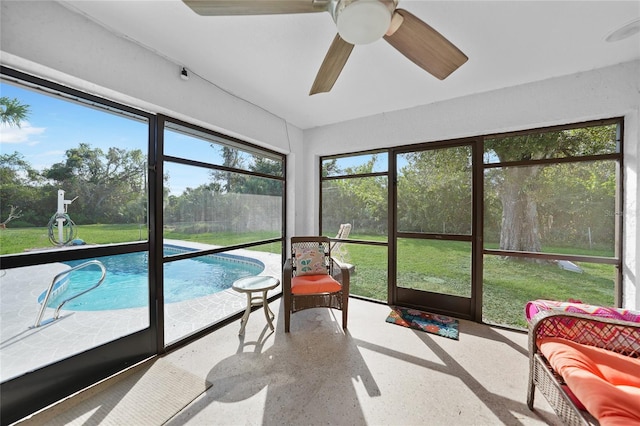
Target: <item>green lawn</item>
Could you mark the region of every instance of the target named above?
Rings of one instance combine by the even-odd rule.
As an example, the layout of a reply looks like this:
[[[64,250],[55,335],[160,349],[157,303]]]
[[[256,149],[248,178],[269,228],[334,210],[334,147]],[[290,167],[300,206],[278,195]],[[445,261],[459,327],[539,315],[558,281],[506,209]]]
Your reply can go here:
[[[614,284],[615,268],[610,265],[580,263],[584,273],[564,271],[554,264],[541,264],[503,259],[497,256],[486,256],[484,263],[483,302],[483,319],[488,322],[524,328],[523,308],[527,301],[540,298],[563,300],[571,298],[598,305],[612,305],[614,301]],[[406,239],[399,242],[398,286],[468,296],[470,291],[470,278],[469,243],[452,241],[414,240]],[[351,293],[365,297],[383,301],[387,301],[387,248],[360,244],[346,244],[349,262],[357,267],[351,279]],[[77,237],[89,244],[104,244],[143,240],[147,238],[146,228],[135,225],[79,225]],[[18,253],[29,249],[51,247],[46,228],[10,228],[0,230],[0,254]],[[278,237],[272,233],[217,233],[185,234],[167,228],[164,238],[191,241],[225,246]],[[280,253],[280,244],[269,244],[253,249]],[[352,234],[353,239],[384,241],[384,237]],[[567,252],[567,248],[559,248],[553,252]]]
[[[81,239],[88,244],[110,244],[146,240],[148,235],[146,227],[138,225],[118,225],[78,225],[76,238]],[[0,229],[0,255],[17,253],[36,248],[51,248],[52,246],[48,238],[47,228],[16,228]],[[279,234],[271,232],[233,233],[210,233],[192,234],[182,233],[169,229],[165,231],[164,238],[182,240],[222,246],[240,244],[255,241],[277,238]],[[261,250],[276,253],[280,253],[279,245],[270,244],[263,247],[257,247],[253,250]]]
[[[483,321],[522,328],[526,326],[523,311],[527,301],[542,298],[561,300],[576,299],[587,303],[610,306],[614,304],[614,282],[616,270],[612,265],[580,263],[583,273],[577,273],[563,270],[555,264],[539,264],[503,258],[496,256],[485,256],[483,268]],[[470,244],[466,242],[404,239],[399,241],[398,286],[465,296],[469,296],[470,268],[469,254]],[[387,271],[386,248],[347,243],[349,263],[356,265],[356,272],[351,278],[351,293],[383,301],[387,301]],[[352,239],[384,241],[381,237],[351,234]],[[559,253],[571,252],[566,248],[551,248],[550,252]],[[571,254],[583,254],[579,249]]]

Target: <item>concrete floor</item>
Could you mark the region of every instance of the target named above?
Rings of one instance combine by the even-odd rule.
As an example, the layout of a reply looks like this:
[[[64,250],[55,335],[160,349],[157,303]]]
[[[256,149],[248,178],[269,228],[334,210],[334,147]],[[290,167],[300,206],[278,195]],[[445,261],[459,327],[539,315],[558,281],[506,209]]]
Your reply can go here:
[[[285,335],[280,300],[271,303],[277,322],[275,333],[268,328],[261,311],[252,312],[244,338],[237,335],[240,323],[233,323],[167,355],[173,363],[209,381],[213,386],[167,423],[173,426],[186,424],[193,425],[289,424],[300,425],[331,424],[366,425],[524,425],[561,424],[540,393],[536,396],[535,412],[526,407],[526,390],[528,374],[527,335],[461,320],[459,341],[385,323],[389,310],[388,306],[350,299],[348,332],[342,333],[339,312],[326,309],[313,309],[292,314],[291,333]]]
[[[526,407],[528,370],[527,337],[524,333],[495,328],[467,321],[460,321],[460,338],[454,340],[386,323],[389,307],[355,299],[350,299],[348,332],[342,332],[339,312],[318,308],[292,314],[291,333],[284,334],[281,298],[269,304],[276,315],[275,331],[269,330],[261,308],[251,314],[244,336],[238,336],[240,322],[236,321],[164,356],[162,361],[195,375],[198,381],[212,383],[210,387],[168,421],[166,425],[500,425],[561,425],[542,395],[536,394],[535,412]],[[21,422],[25,425],[118,424],[110,415],[120,403],[132,411],[131,419],[140,417],[140,405],[127,405],[102,388],[93,390],[88,404],[73,402],[74,397]],[[175,401],[177,388],[167,385],[156,400]],[[143,400],[152,399],[149,395],[140,395]]]

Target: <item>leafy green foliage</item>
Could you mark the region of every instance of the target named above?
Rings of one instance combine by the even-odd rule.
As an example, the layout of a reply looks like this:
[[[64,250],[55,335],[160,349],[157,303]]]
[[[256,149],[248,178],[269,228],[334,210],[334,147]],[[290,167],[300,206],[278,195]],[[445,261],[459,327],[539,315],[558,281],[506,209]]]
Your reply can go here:
[[[614,153],[617,149],[616,131],[617,133],[617,125],[605,125],[546,132],[534,133],[523,135],[509,136],[492,139],[485,141],[485,157],[491,158],[494,154],[502,162],[534,160],[556,158],[576,157],[600,154]]]
[[[22,215],[19,220],[11,222],[10,227],[33,226],[47,222],[51,214],[56,212],[56,193],[48,186],[44,184],[44,180],[37,170],[33,169],[21,153],[15,152],[11,154],[0,154],[0,200],[0,217],[6,218],[12,204],[22,209]],[[52,197],[48,200],[42,198],[48,196]]]
[[[472,185],[471,150],[469,146],[458,147],[414,152],[402,155],[408,165],[403,167],[398,178],[398,227],[400,231],[409,232],[471,234]]]
[[[128,150],[112,147],[105,153],[99,148],[93,148],[88,144],[82,143],[77,147],[66,151],[66,161],[54,164],[43,172],[44,177],[54,182],[54,186],[65,190],[69,197],[77,197],[73,219],[77,223],[109,223],[146,222],[146,159],[141,150]]]
[[[326,173],[335,173],[356,175],[352,178],[324,181],[322,187],[323,207],[322,211],[323,229],[327,235],[338,231],[340,224],[347,223],[357,226],[360,232],[368,232],[378,234],[386,234],[388,217],[387,207],[388,191],[388,180],[386,176],[365,176],[372,172],[377,160],[377,155],[372,155],[370,160],[361,165],[349,168],[338,172],[333,161],[323,162]]]
[[[21,127],[22,122],[26,120],[30,113],[30,106],[23,104],[17,99],[12,99],[4,96],[0,98],[0,123],[5,124],[10,126]]]
[[[541,251],[541,238],[549,238],[563,244],[592,244],[592,238],[586,237],[586,228],[593,227],[599,241],[612,241],[612,222],[598,212],[614,210],[616,181],[615,166],[614,162],[596,162],[587,167],[582,164],[533,165],[517,165],[488,170],[485,176],[485,197],[488,201],[485,210],[485,224],[487,228],[487,236],[495,241],[498,231],[501,250]],[[485,162],[510,162],[584,156],[617,152],[617,125],[606,125],[504,137],[485,141]]]
[[[54,164],[41,172],[35,171],[19,152],[0,156],[0,195],[3,201],[0,212],[4,215],[7,205],[17,205],[23,210],[22,224],[29,226],[46,225],[57,209],[57,189],[65,190],[65,199],[76,199],[70,212],[75,223],[146,223],[147,200],[146,193],[146,159],[140,150],[127,150],[119,148],[110,148],[107,153],[82,142],[78,147],[66,151],[66,161]],[[16,221],[12,226],[20,225]]]
[[[251,176],[238,173],[230,170],[226,171],[215,170],[211,172],[211,183],[216,185],[221,193],[235,193],[269,195],[281,196],[283,192],[282,184],[280,180],[259,176]],[[232,169],[245,170],[269,176],[284,176],[283,162],[259,155],[253,154],[248,154],[236,148],[224,146],[220,148],[223,160],[223,166]],[[218,146],[212,144],[212,148],[217,148]]]

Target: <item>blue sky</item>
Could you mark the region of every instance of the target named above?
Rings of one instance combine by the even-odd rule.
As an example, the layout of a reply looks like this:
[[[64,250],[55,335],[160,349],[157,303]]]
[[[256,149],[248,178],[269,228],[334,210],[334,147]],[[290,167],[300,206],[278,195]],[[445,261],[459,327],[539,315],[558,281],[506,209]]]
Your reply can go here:
[[[22,154],[34,169],[41,170],[55,163],[64,161],[66,150],[77,147],[81,143],[86,143],[95,148],[101,148],[105,152],[111,147],[130,149],[139,149],[147,154],[148,132],[147,122],[142,122],[119,115],[109,113],[35,91],[2,82],[0,86],[0,96],[18,99],[21,103],[29,106],[30,114],[20,128],[4,126],[0,127],[0,154],[11,154],[16,151]],[[208,180],[208,170],[195,168],[176,167],[170,170],[170,184],[172,193],[178,196],[187,186],[195,187]],[[186,143],[193,138],[168,131],[166,145],[179,146],[181,153],[191,158],[213,160],[217,153],[205,143]]]
[[[100,148],[105,152],[111,147],[130,149],[139,149],[147,154],[148,132],[147,123],[116,114],[37,91],[0,81],[0,96],[19,99],[20,103],[30,106],[30,114],[20,128],[0,125],[0,154],[11,154],[17,150],[34,169],[41,170],[66,159],[65,152],[69,149],[78,147],[80,143],[87,143],[93,148]],[[173,131],[166,131],[165,136],[165,154],[214,163],[222,164],[219,149],[213,149],[207,141]],[[208,169],[184,166],[172,163],[165,163],[165,174],[169,175],[170,193],[178,196],[188,187],[194,188],[210,181]],[[339,159],[340,167],[351,167],[368,161],[371,155],[365,155]],[[380,155],[374,171],[386,170],[386,155]]]
[[[29,106],[30,114],[20,128],[1,127],[0,140],[3,154],[9,154],[15,151],[21,152],[34,168],[39,169],[64,160],[66,150],[77,146],[81,143],[87,143],[94,147],[106,148],[114,146],[130,149],[143,149],[146,153],[147,129],[146,124],[111,114],[106,114],[100,111],[33,91],[2,83],[0,87],[0,92],[3,97],[16,98],[22,103]]]

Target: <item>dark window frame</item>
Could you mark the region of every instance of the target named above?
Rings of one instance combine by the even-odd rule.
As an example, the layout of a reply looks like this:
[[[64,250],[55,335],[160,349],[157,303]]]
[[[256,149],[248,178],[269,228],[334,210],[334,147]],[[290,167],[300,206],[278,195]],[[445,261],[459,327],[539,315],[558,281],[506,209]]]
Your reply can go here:
[[[617,270],[614,294],[615,306],[621,306],[623,298],[623,249],[624,225],[623,216],[619,213],[624,203],[624,117],[614,117],[603,119],[570,123],[559,125],[526,129],[517,131],[481,135],[449,140],[442,140],[395,146],[387,148],[334,154],[319,157],[319,197],[318,222],[321,235],[323,213],[322,190],[324,181],[386,175],[389,179],[388,194],[388,204],[389,222],[387,239],[386,243],[352,240],[348,243],[380,245],[387,246],[389,251],[388,280],[388,303],[394,303],[393,293],[395,272],[395,252],[394,241],[396,236],[403,236],[407,233],[390,234],[395,232],[393,218],[396,213],[396,203],[393,188],[397,183],[395,154],[429,148],[456,146],[470,144],[474,145],[475,153],[473,157],[474,179],[478,184],[474,191],[475,206],[472,220],[476,242],[473,254],[473,277],[476,289],[474,321],[482,322],[482,305],[483,255],[490,255],[524,257],[533,257],[550,260],[570,260],[615,265]],[[567,255],[563,254],[522,252],[488,249],[483,248],[484,214],[484,171],[492,168],[525,166],[529,165],[591,162],[601,160],[617,160],[618,170],[616,193],[615,250],[615,257]],[[591,155],[534,160],[484,163],[484,141],[490,139],[607,125],[617,124],[616,141],[619,152]],[[386,173],[323,176],[323,162],[327,160],[378,153],[388,152],[389,167]]]
[[[217,169],[282,181],[282,228],[280,237],[261,241],[255,241],[189,255],[172,257],[171,261],[186,258],[272,243],[281,243],[283,264],[285,258],[287,191],[287,155],[269,149],[160,114],[142,110],[75,89],[4,66],[0,66],[0,77],[8,82],[80,103],[84,106],[110,110],[131,117],[142,117],[148,121],[147,161],[148,165],[147,188],[148,194],[148,237],[146,241],[109,244],[93,247],[84,246],[71,250],[49,251],[1,255],[0,270],[58,262],[137,252],[149,252],[149,328],[122,337],[107,344],[92,348],[2,383],[2,404],[3,420],[13,422],[127,367],[152,356],[162,354],[193,341],[240,317],[243,312],[209,325],[201,330],[165,347],[163,337],[164,322],[159,306],[162,301],[161,284],[163,269],[162,242],[162,168],[163,124],[168,120],[202,133],[214,134],[219,139],[228,140],[231,146],[248,151],[269,153],[268,157],[282,158],[282,176],[276,176],[239,169],[219,167]],[[189,160],[166,156],[166,160],[189,164]],[[78,365],[82,365],[82,374],[78,374]]]
[[[158,119],[158,133],[163,134],[165,129],[174,130],[167,123],[196,131],[201,134],[190,134],[190,136],[199,138],[204,134],[220,140],[221,145],[225,139],[230,142],[228,146],[236,148],[240,145],[244,145],[256,153],[262,151],[269,154],[269,158],[280,157],[282,162],[283,176],[254,172],[249,170],[230,167],[162,154],[162,150],[159,148],[160,168],[164,169],[164,162],[204,168],[211,170],[230,172],[248,176],[272,179],[283,183],[282,197],[283,201],[282,212],[283,212],[281,233],[280,237],[228,246],[207,250],[195,250],[191,252],[173,256],[165,257],[163,263],[225,252],[231,250],[248,248],[271,243],[282,243],[282,258],[285,259],[286,215],[286,178],[287,156],[272,150],[265,148],[210,130],[202,128],[180,120],[159,114]],[[160,212],[162,212],[162,206],[160,206]],[[160,198],[162,189],[160,188]],[[164,141],[162,137],[163,146]]]

